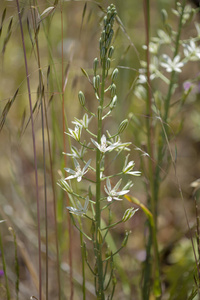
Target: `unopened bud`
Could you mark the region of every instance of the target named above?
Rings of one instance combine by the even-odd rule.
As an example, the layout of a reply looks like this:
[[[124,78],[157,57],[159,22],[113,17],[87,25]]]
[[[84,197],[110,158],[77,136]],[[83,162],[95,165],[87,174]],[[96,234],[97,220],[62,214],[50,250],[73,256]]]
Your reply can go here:
[[[111,43],[111,41],[110,37],[108,37],[105,42],[105,48],[108,49]]]
[[[95,58],[93,64],[94,75],[96,75],[96,73],[98,66],[99,63],[98,58]]]
[[[135,213],[137,210],[138,212],[138,209],[130,208],[131,209],[127,209],[124,214],[122,220],[124,222],[128,221]]]
[[[168,18],[168,15],[166,10],[164,9],[161,10],[161,14],[163,22],[163,23],[167,23],[166,22]]]
[[[110,94],[112,98],[116,95],[116,85],[113,83],[111,86]]]
[[[110,68],[110,58],[107,58],[106,63],[106,67],[105,65],[107,72]]]
[[[115,81],[117,77],[119,72],[117,68],[115,68],[112,73],[111,78],[113,82]]]
[[[112,100],[112,101],[110,105],[110,109],[112,109],[116,106],[117,102],[117,96],[115,95]]]
[[[109,35],[110,42],[112,40],[114,33],[113,29],[111,29]]]
[[[105,57],[106,51],[105,47],[102,47],[100,50],[100,58],[103,59]]]
[[[103,48],[104,42],[101,37],[99,40],[99,46],[100,50]]]
[[[100,76],[98,75],[96,76],[94,76],[93,79],[93,85],[96,90],[99,88],[100,82]]]
[[[119,126],[118,130],[118,134],[121,134],[126,128],[128,124],[128,119],[126,119],[122,121]]]
[[[109,49],[108,53],[108,57],[111,58],[114,52],[114,47],[112,45]]]
[[[107,16],[105,16],[103,20],[104,24],[105,28],[106,27],[108,19],[107,20]]]
[[[111,28],[111,24],[109,24],[111,23],[107,24],[105,30],[107,35],[108,33],[109,35]]]
[[[103,30],[101,36],[102,41],[104,42],[106,38],[106,34],[105,30]]]
[[[83,106],[85,105],[85,97],[82,91],[79,91],[78,96],[80,104]]]
[[[122,247],[125,247],[127,243],[130,232],[126,232],[125,237],[122,243]]]

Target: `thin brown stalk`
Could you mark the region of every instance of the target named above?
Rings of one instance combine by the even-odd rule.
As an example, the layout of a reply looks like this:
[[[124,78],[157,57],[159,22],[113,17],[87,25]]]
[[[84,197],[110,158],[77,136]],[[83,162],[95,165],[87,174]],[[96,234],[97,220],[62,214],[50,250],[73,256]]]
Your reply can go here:
[[[38,236],[38,245],[39,275],[39,300],[43,299],[42,298],[42,276],[41,255],[41,241],[40,222],[40,218],[39,197],[38,179],[37,164],[36,146],[35,137],[34,126],[33,117],[32,100],[31,96],[31,92],[29,75],[27,59],[25,43],[24,39],[24,35],[21,17],[21,14],[19,4],[19,0],[16,0],[18,15],[20,27],[22,42],[23,52],[24,56],[25,68],[27,83],[28,95],[29,99],[29,103],[31,119],[32,136],[33,144],[34,162],[35,176],[36,192],[37,212],[37,216]]]

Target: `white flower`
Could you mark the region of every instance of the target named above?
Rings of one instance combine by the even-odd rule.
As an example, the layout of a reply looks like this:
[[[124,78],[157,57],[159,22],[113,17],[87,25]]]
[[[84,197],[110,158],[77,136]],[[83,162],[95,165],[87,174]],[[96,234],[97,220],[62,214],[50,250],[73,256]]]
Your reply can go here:
[[[113,189],[111,186],[111,184],[109,178],[107,178],[106,181],[106,186],[104,186],[104,189],[108,196],[107,199],[108,202],[110,202],[114,199],[115,200],[123,200],[120,198],[119,197],[124,195],[128,193],[131,190],[124,190],[124,189],[121,191],[116,191],[118,190],[122,180],[121,178],[114,187]]]
[[[81,169],[80,165],[76,159],[74,159],[75,167],[76,171],[73,170],[69,168],[65,168],[65,171],[71,174],[73,174],[65,178],[65,180],[69,180],[75,178],[77,178],[78,183],[79,182],[81,181],[83,176],[88,172],[88,168],[90,164],[91,160],[91,159],[88,161],[82,170]]]
[[[69,129],[69,133],[65,133],[67,134],[73,138],[77,141],[80,141],[81,134],[82,128],[82,126],[78,125],[76,125],[74,130],[70,129],[69,127],[68,131]]]
[[[135,165],[134,161],[132,161],[128,162],[129,153],[126,157],[123,169],[123,171],[122,169],[123,173],[135,176],[140,176],[141,174],[141,172],[137,171],[132,171],[132,169],[133,169]]]
[[[75,146],[72,146],[71,149],[72,153],[64,153],[64,152],[62,153],[68,156],[72,156],[71,157],[80,159],[80,158],[82,159],[87,150],[86,148],[82,146],[79,151]]]
[[[161,62],[160,65],[165,68],[167,72],[170,72],[175,71],[180,73],[181,71],[181,67],[185,66],[183,62],[180,62],[180,57],[178,54],[172,61],[171,58],[169,56],[164,54],[163,57],[163,58],[165,61],[166,62]]]
[[[200,59],[200,48],[196,46],[195,42],[191,40],[189,44],[183,44],[184,50],[184,54],[186,58],[192,61],[196,61]]]
[[[88,114],[86,113],[85,113],[82,120],[80,120],[76,118],[73,118],[76,120],[71,122],[76,125],[84,128],[87,129],[88,127],[89,122],[91,121],[92,117],[90,118],[88,118]]]
[[[77,208],[71,207],[67,207],[67,209],[68,209],[70,213],[80,216],[82,216],[87,213],[89,201],[89,197],[87,196],[85,200],[85,203],[83,207],[80,202],[80,200],[79,202],[76,198],[76,202]]]
[[[91,139],[91,140],[96,147],[100,150],[100,152],[104,153],[108,151],[112,151],[116,146],[116,143],[112,144],[109,146],[107,146],[107,142],[106,137],[104,134],[101,138],[101,144],[98,144],[95,140]]]

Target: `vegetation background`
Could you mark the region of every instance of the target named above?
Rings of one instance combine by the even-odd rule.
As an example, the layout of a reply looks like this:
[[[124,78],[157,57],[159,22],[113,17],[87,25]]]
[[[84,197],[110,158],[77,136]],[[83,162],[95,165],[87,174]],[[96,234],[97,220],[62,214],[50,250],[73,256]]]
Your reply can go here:
[[[73,228],[71,242],[69,236],[69,226],[66,208],[67,204],[66,196],[56,184],[65,165],[63,138],[63,96],[67,124],[71,124],[72,118],[82,116],[83,112],[78,100],[78,91],[83,90],[91,108],[94,106],[92,90],[81,69],[85,69],[91,75],[93,60],[98,54],[98,42],[101,30],[102,12],[112,1],[58,1],[56,8],[39,17],[45,9],[54,5],[54,1],[20,1],[20,9],[23,9],[22,21],[28,66],[28,70],[33,112],[35,143],[37,162],[38,190],[35,183],[34,157],[30,111],[21,34],[16,1],[0,0],[0,17],[2,21],[0,29],[0,202],[0,219],[5,220],[0,226],[1,246],[0,269],[3,269],[3,259],[6,263],[6,273],[0,277],[0,299],[7,299],[9,286],[11,300],[16,298],[17,269],[15,252],[17,248],[19,275],[19,300],[29,299],[31,296],[38,297],[39,289],[38,248],[38,223],[37,190],[39,197],[39,204],[41,236],[42,292],[45,296],[46,273],[47,269],[49,285],[49,299],[81,299],[81,261],[79,233]],[[199,100],[200,90],[198,84],[196,90],[189,96],[179,114],[170,124],[170,148],[176,159],[176,174],[169,159],[161,172],[165,178],[160,189],[158,211],[158,231],[157,235],[160,254],[160,264],[163,295],[162,299],[188,299],[195,285],[194,277],[195,261],[190,237],[195,235],[197,216],[191,183],[195,182],[198,188],[200,161],[200,109]],[[144,125],[146,119],[145,102],[135,95],[134,90],[141,66],[141,60],[145,60],[145,52],[142,48],[146,39],[143,1],[129,0],[113,0],[123,26],[115,25],[114,45],[115,49],[115,58],[112,64],[120,70],[117,82],[117,92],[119,104],[107,126],[111,131],[115,129],[117,123],[134,113],[137,122],[131,122],[125,132],[124,140],[133,142],[132,154],[137,170],[141,170],[141,151],[133,151],[137,147],[146,151],[146,141]],[[117,227],[113,232],[113,240],[118,247],[123,239],[124,228],[132,231],[128,243],[117,259],[117,286],[116,299],[142,299],[141,289],[145,255],[145,237],[147,233],[146,217],[141,208],[131,221]],[[177,21],[171,11],[177,1],[169,0],[150,1],[151,26],[150,30],[151,36],[155,36],[158,29],[162,27],[161,9],[166,9],[172,26],[176,27]],[[191,66],[187,67],[179,78],[177,91],[174,97],[174,102],[179,99],[184,90],[184,82],[190,78],[199,77],[199,61]],[[146,173],[135,179],[131,195],[147,206]],[[116,219],[120,219],[123,211],[131,205],[127,199],[113,207]],[[95,299],[92,277],[88,271],[87,286],[87,299]],[[194,22],[200,22],[197,14],[187,29],[182,31],[182,36],[187,38],[195,32]],[[59,248],[60,274],[60,283],[58,282],[56,244]],[[69,244],[71,244],[73,273],[70,274],[69,259]],[[34,36],[34,24],[40,24],[37,34],[38,51]],[[178,177],[184,198],[184,203],[180,196],[180,190],[177,184]],[[48,258],[46,258],[47,227],[48,229]],[[166,87],[159,84],[158,88],[165,94]],[[45,102],[41,116],[41,95]],[[49,153],[48,134],[51,142],[51,157]],[[184,207],[192,230],[188,228]],[[116,164],[123,165],[123,161],[116,160]],[[44,145],[46,150],[44,168]],[[147,163],[147,158],[143,158],[143,164]],[[40,69],[43,80],[38,76]],[[74,286],[72,295],[72,276]],[[67,158],[67,165],[72,163]],[[38,67],[38,56],[40,63]]]

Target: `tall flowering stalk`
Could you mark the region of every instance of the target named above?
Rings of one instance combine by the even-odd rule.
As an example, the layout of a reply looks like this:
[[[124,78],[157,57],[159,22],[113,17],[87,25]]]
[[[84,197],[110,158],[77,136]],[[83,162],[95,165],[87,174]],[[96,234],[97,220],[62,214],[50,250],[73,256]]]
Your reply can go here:
[[[79,92],[78,97],[81,105],[88,112],[84,114],[82,121],[76,118],[73,122],[75,129],[69,129],[68,135],[79,144],[80,148],[72,146],[71,153],[65,153],[73,159],[75,170],[66,167],[67,177],[60,180],[58,184],[68,193],[74,205],[67,208],[71,214],[74,224],[85,238],[93,244],[94,259],[89,262],[85,242],[81,245],[84,250],[84,258],[94,276],[97,299],[105,299],[106,294],[108,294],[108,299],[113,299],[116,281],[114,274],[114,256],[126,245],[129,233],[127,232],[120,248],[114,254],[110,251],[106,239],[110,228],[114,227],[120,223],[125,222],[133,216],[137,210],[132,207],[126,210],[120,221],[112,223],[111,216],[108,221],[104,220],[104,228],[102,225],[102,214],[105,209],[111,210],[111,205],[114,201],[118,201],[129,192],[133,184],[129,179],[121,189],[122,183],[122,175],[129,176],[139,176],[141,172],[133,171],[134,165],[134,161],[129,161],[129,153],[125,159],[123,169],[119,173],[112,175],[107,173],[105,166],[105,158],[110,152],[115,152],[115,156],[121,155],[122,151],[130,151],[129,147],[131,143],[122,143],[120,139],[120,134],[124,131],[128,124],[128,119],[124,120],[120,123],[116,134],[112,135],[108,132],[103,132],[103,122],[111,113],[117,104],[116,86],[115,84],[118,73],[117,67],[110,73],[111,59],[115,48],[110,45],[114,34],[113,27],[116,14],[116,10],[114,5],[110,5],[107,9],[107,13],[103,20],[103,30],[99,41],[100,55],[100,62],[98,58],[94,59],[93,67],[94,75],[92,80],[94,91],[98,104],[96,113],[89,111],[86,106],[86,101],[83,91]],[[85,194],[75,191],[73,187],[73,179],[81,184],[83,179],[97,186],[94,197],[91,191],[91,186],[88,186]],[[91,229],[90,236],[82,230],[82,226],[80,221],[80,217],[85,217],[91,224]],[[84,159],[88,152],[95,152],[96,152],[95,162],[91,159]],[[97,128],[97,134],[93,132],[89,129],[90,123],[96,121]],[[84,140],[82,136],[83,131],[87,132],[90,136],[89,143]],[[90,173],[95,173],[95,181],[90,179]],[[74,215],[76,215],[79,221],[79,225],[77,225]],[[110,94],[109,100],[105,99],[105,94]],[[110,83],[108,85],[108,79],[110,79]],[[88,114],[92,115],[89,118]]]

